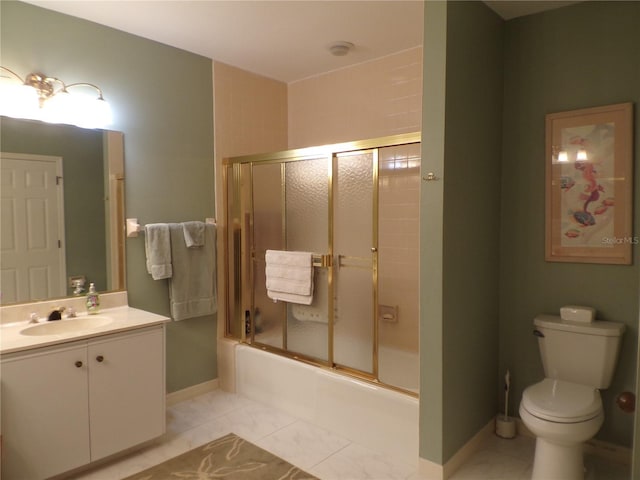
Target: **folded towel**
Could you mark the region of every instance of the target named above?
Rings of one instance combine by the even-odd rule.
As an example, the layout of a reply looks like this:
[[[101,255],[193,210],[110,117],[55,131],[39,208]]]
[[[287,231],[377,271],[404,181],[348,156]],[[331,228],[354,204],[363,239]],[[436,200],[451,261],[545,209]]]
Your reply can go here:
[[[204,233],[205,231],[205,223],[198,221],[191,221],[189,222],[185,222],[181,225],[183,225],[184,234],[184,238],[187,248],[200,247],[204,245],[205,237]]]
[[[154,280],[169,278],[172,276],[172,264],[169,228],[168,224],[147,224],[145,227],[145,244],[146,262],[147,270],[151,275]]]
[[[184,235],[184,229],[182,224],[169,224],[169,228],[171,240],[171,250],[173,262],[173,275],[169,282],[170,305],[172,319],[177,320],[214,314],[217,310],[216,271],[216,226],[208,224],[204,225],[204,245],[200,248],[187,248]]]
[[[268,297],[275,301],[279,300],[308,305],[313,302],[313,279],[312,252],[295,252],[267,250],[265,257],[266,265],[265,269],[267,293]]]

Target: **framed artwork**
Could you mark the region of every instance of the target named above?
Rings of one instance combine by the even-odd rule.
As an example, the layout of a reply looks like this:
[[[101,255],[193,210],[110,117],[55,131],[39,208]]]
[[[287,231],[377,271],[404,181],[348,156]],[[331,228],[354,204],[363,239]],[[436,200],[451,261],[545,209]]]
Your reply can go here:
[[[614,264],[631,264],[632,245],[639,242],[632,234],[632,103],[612,105],[550,114],[546,115],[546,230],[545,261]]]

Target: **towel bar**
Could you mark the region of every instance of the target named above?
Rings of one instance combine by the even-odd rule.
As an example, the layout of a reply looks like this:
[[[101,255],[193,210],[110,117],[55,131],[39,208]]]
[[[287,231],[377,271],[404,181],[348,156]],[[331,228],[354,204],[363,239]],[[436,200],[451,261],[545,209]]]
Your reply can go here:
[[[313,255],[312,256],[312,265],[315,267],[330,267],[331,265],[331,256],[329,255],[319,254],[315,254]]]
[[[137,218],[126,218],[126,237],[138,237],[138,233],[144,233],[144,226],[140,225]],[[215,218],[206,218],[204,223],[216,225]]]

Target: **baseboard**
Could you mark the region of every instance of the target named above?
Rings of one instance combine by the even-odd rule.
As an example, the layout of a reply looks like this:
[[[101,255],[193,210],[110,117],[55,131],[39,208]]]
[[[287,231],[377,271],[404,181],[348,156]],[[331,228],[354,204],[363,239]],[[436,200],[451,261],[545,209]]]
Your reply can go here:
[[[495,423],[495,419],[493,418],[468,441],[443,465],[421,458],[419,458],[419,473],[421,479],[430,480],[445,480],[450,477],[474,454],[494,431]]]
[[[595,439],[592,439],[584,444],[584,452],[613,462],[629,465],[631,464],[632,456],[632,452],[631,448],[626,447],[603,441]],[[524,424],[520,418],[516,418],[517,430],[520,435],[535,438],[535,436]]]
[[[183,401],[190,399],[218,388],[219,383],[218,378],[188,387],[184,389],[169,393],[166,396],[166,406],[169,407]]]
[[[622,446],[602,441],[596,439],[592,439],[585,443],[584,449],[585,453],[597,456],[613,462],[620,463],[627,465],[630,465],[632,460],[632,449],[627,447]]]
[[[419,458],[418,468],[419,474],[419,478],[422,480],[444,480],[444,467],[441,465],[423,458]]]
[[[491,436],[495,429],[495,418],[493,418],[456,452],[444,465],[444,479],[446,479],[453,475],[454,472],[459,469],[461,465],[467,461],[475,452],[479,450],[483,443]]]

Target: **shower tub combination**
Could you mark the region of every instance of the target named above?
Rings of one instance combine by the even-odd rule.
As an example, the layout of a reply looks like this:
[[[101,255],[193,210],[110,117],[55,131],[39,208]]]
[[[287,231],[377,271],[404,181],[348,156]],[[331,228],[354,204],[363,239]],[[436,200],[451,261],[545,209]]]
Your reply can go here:
[[[365,445],[414,464],[417,458],[419,371],[418,343],[420,134],[407,134],[377,139],[226,159],[224,163],[226,209],[225,258],[227,324],[225,335],[243,343],[236,348],[236,391],[286,410]],[[266,296],[265,257],[266,250],[313,251],[313,302],[309,305],[273,301]]]

